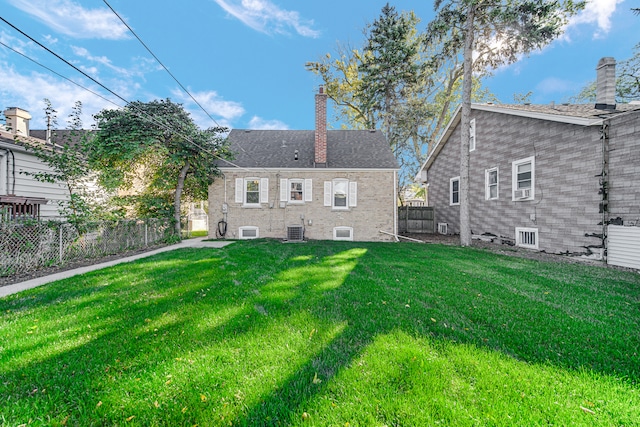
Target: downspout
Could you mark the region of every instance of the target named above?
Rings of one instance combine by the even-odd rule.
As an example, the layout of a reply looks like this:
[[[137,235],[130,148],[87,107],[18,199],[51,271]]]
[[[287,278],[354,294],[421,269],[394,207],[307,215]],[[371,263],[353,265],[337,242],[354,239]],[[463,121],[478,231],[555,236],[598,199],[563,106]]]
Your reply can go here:
[[[398,216],[397,197],[398,191],[397,174],[397,170],[394,169],[393,180],[394,178],[394,187],[393,208],[393,212],[394,224],[393,229],[396,241],[400,241],[399,240],[397,236],[398,232]]]
[[[7,149],[7,153],[11,154],[12,160],[12,179],[13,177],[12,186],[12,191],[7,193],[15,195],[15,188],[16,184],[15,173],[15,156],[12,150],[11,149]],[[7,192],[9,189],[9,159],[7,155]]]

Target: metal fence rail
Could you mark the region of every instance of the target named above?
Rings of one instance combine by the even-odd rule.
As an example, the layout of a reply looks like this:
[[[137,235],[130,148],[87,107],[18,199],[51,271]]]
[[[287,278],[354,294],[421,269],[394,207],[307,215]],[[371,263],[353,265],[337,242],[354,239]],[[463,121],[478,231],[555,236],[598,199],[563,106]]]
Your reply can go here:
[[[69,223],[28,221],[22,222],[0,222],[0,276],[9,276],[44,267],[61,265],[69,261],[94,258],[114,254],[155,244],[175,237],[175,229],[169,221],[161,220],[129,220],[110,223],[105,222],[90,224],[84,234],[79,234],[74,226]]]

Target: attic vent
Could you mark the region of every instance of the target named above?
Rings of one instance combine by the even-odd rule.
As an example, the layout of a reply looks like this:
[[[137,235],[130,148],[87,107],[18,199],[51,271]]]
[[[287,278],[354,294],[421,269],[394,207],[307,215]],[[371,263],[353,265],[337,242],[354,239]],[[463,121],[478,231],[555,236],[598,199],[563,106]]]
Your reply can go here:
[[[304,237],[304,230],[303,226],[299,225],[296,225],[292,226],[288,226],[287,229],[287,240],[292,241],[302,241]]]
[[[448,223],[438,223],[438,233],[446,235],[448,232]]]

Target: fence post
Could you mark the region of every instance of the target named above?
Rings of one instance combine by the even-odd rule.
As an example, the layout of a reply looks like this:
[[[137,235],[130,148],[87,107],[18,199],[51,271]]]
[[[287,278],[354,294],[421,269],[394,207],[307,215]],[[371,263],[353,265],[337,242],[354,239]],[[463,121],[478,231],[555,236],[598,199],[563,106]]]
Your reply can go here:
[[[145,229],[145,246],[148,246],[148,224],[145,220],[144,227],[145,225],[144,231]]]
[[[63,259],[63,246],[62,227],[62,223],[60,223],[58,224],[59,234],[59,262],[62,263]]]

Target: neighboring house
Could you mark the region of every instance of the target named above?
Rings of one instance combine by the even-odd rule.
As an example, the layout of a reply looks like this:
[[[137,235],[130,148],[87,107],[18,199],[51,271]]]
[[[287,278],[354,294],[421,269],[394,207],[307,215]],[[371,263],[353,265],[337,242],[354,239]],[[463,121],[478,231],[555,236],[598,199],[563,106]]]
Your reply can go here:
[[[600,259],[613,256],[608,225],[640,225],[640,104],[615,105],[615,59],[603,57],[597,68],[597,100],[595,105],[510,105],[472,104],[471,123],[469,190],[470,224],[474,238],[490,239],[519,246],[558,254],[577,255]],[[451,234],[459,234],[460,170],[460,111],[459,109],[422,167],[419,177],[428,187],[430,206],[434,206],[439,232]],[[625,257],[635,258],[640,264],[640,237],[631,237],[639,228],[624,227],[623,234],[630,238]]]
[[[24,217],[31,218],[53,219],[59,217],[58,202],[66,201],[70,198],[68,191],[63,184],[41,182],[23,172],[35,173],[45,171],[51,171],[49,167],[43,163],[31,152],[21,145],[19,141],[28,139],[35,142],[45,144],[46,141],[29,136],[29,121],[31,117],[27,111],[17,108],[9,108],[4,112],[7,125],[0,127],[0,214],[4,218],[20,218]]]
[[[229,135],[230,149],[235,157],[229,163],[220,163],[219,168],[223,175],[209,187],[210,236],[245,239],[263,237],[293,240],[311,239],[373,241],[392,239],[379,231],[396,234],[397,198],[396,192],[398,165],[384,136],[380,131],[358,130],[326,130],[326,96],[321,88],[315,98],[316,130],[232,130]]]

